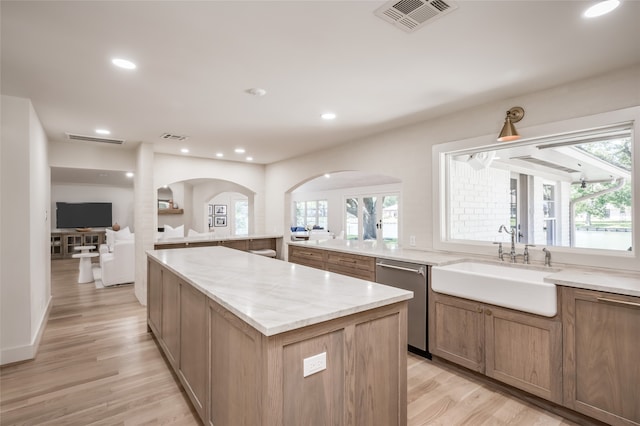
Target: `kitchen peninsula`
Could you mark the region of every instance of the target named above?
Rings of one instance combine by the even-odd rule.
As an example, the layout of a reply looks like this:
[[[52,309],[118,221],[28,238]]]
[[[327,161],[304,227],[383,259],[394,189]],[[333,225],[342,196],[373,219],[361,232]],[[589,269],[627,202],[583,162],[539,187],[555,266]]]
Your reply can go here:
[[[407,421],[406,347],[407,343],[407,301],[413,293],[399,289],[218,246],[148,251],[148,324],[204,423],[219,425],[304,425],[311,419],[317,424],[405,425]]]

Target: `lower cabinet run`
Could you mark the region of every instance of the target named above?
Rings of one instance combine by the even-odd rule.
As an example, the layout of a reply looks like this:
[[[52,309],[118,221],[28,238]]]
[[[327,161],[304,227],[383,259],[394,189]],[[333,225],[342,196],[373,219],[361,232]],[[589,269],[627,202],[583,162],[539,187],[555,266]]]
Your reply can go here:
[[[432,354],[448,360],[538,396],[557,403],[562,403],[562,377],[561,373],[562,341],[562,326],[559,317],[547,318],[484,304],[464,299],[431,292],[429,297],[430,303],[430,350]]]
[[[407,301],[400,302],[270,336],[266,336],[157,262],[150,259],[148,263],[148,324],[174,369],[204,424],[217,426],[328,425],[357,425],[404,426],[407,422],[407,369],[406,359]]]

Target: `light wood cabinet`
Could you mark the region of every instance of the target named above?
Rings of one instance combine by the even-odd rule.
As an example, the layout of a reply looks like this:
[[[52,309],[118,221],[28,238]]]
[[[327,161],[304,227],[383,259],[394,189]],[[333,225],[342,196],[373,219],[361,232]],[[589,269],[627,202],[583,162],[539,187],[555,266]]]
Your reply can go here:
[[[180,284],[176,276],[168,273],[162,275],[162,292],[161,315],[162,320],[161,335],[166,349],[166,353],[170,363],[175,367],[179,366],[180,358],[180,305],[181,301],[180,296]]]
[[[289,245],[289,254],[288,258],[289,262],[295,263],[345,275],[370,281],[375,281],[375,258],[373,257],[333,251],[314,248]]]
[[[91,250],[93,252],[97,252],[100,245],[105,243],[106,237],[105,231],[97,231],[79,232],[70,231],[66,232],[51,232],[51,259],[71,258],[73,254],[80,253],[74,249],[80,246],[95,246],[95,249]]]
[[[162,335],[162,296],[163,268],[158,264],[154,262],[147,262],[148,280],[147,299],[148,297],[148,307],[147,311],[148,325],[156,335]]]
[[[564,370],[564,405],[570,408],[612,425],[640,425],[640,298],[564,287],[562,291],[564,348],[563,354]]]
[[[375,258],[367,256],[358,255],[331,251],[327,251],[327,271],[334,272],[370,281],[375,281]]]
[[[559,403],[562,401],[562,378],[561,374],[562,362],[562,326],[559,316],[548,318],[450,296],[430,291],[429,329],[430,353],[551,401]]]
[[[475,371],[484,372],[485,359],[484,354],[484,317],[481,303],[444,295],[430,291],[429,298],[429,349],[432,354],[441,357]]]
[[[156,261],[148,260],[148,322],[162,349],[170,360],[169,348],[173,346],[167,339],[175,337],[172,331],[178,322],[179,363],[172,365],[204,424],[219,426],[249,425],[254,426],[342,425],[403,426],[407,424],[407,301],[400,302],[270,336],[263,335],[247,323],[182,280]],[[303,373],[303,359],[326,352],[326,369],[306,377]],[[151,318],[162,318],[162,335]]]
[[[559,317],[553,319],[496,307],[484,306],[483,310],[485,322],[485,375],[556,403],[562,403],[562,324]]]
[[[154,249],[158,250],[163,249],[190,248],[212,246],[222,246],[243,251],[257,250],[262,249],[270,249],[279,251],[278,245],[279,245],[275,238],[250,238],[248,239],[213,240],[209,241],[194,241],[174,243],[161,241],[154,244]]]
[[[288,261],[290,262],[323,270],[327,270],[326,259],[326,250],[317,249],[313,248],[301,247],[289,245],[288,248]]]
[[[183,379],[183,383],[196,409],[202,418],[204,418],[207,364],[206,357],[208,343],[207,332],[207,299],[205,295],[194,288],[190,285],[182,283],[180,287],[180,312],[179,316],[180,346],[179,373]]]

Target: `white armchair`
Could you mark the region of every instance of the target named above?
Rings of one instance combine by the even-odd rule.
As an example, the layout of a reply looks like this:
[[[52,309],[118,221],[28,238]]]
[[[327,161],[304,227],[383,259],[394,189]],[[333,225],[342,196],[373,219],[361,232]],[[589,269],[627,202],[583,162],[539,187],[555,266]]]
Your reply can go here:
[[[100,264],[102,276],[102,282],[105,287],[119,284],[135,282],[135,244],[134,240],[119,240],[114,243],[113,252],[100,253]]]

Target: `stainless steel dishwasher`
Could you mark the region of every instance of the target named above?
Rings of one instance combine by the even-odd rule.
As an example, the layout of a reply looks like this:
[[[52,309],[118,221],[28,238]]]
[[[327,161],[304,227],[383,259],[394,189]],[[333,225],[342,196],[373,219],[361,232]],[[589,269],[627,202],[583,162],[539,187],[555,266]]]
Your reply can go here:
[[[409,351],[431,359],[430,353],[428,352],[427,301],[428,270],[426,265],[404,262],[381,258],[376,259],[376,282],[398,288],[414,292],[414,297],[408,301],[408,339]]]

